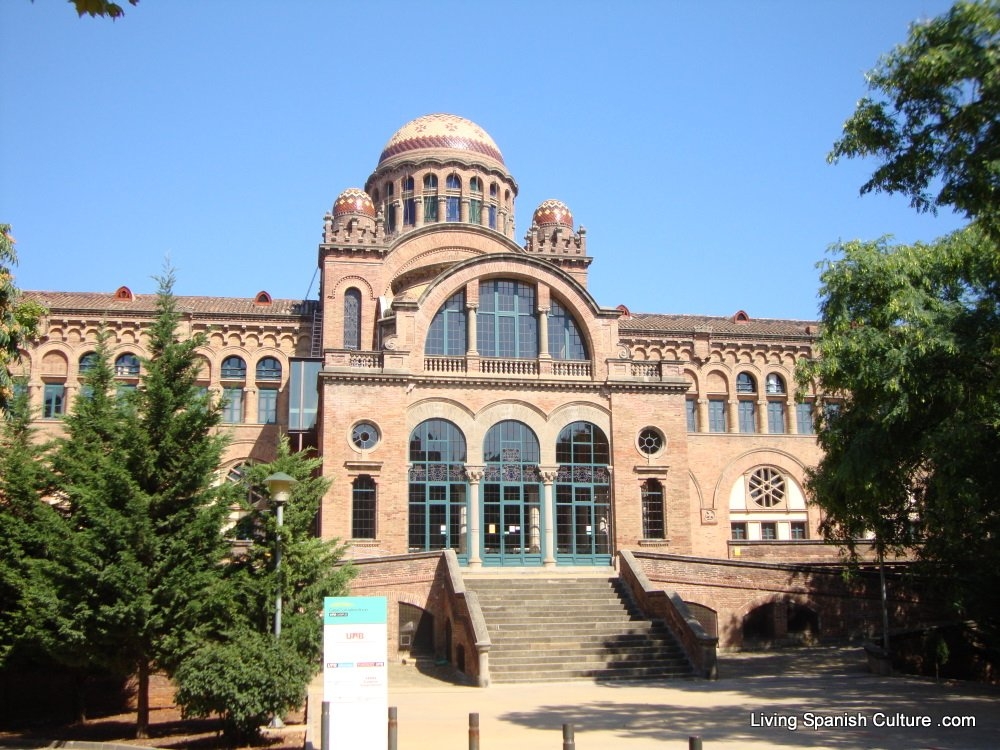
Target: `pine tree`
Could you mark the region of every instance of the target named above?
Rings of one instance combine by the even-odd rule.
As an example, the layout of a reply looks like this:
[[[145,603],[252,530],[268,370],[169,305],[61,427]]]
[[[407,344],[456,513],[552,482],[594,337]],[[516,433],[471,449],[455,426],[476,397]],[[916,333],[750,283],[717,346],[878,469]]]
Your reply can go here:
[[[67,645],[76,645],[77,660],[137,678],[137,738],[148,735],[150,674],[159,668],[171,674],[206,632],[214,632],[228,608],[222,564],[229,550],[222,529],[228,511],[227,490],[215,481],[227,437],[217,431],[222,411],[194,387],[199,365],[196,349],[205,342],[198,336],[181,341],[177,335],[180,319],[172,289],[175,276],[168,270],[160,280],[156,319],[150,329],[150,358],[145,361],[139,389],[117,393],[105,340],[99,341],[96,367],[88,374],[87,387],[66,419],[67,436],[53,456],[60,495],[66,498],[77,563],[61,584],[67,613]],[[65,661],[72,662],[72,648],[63,651]]]
[[[0,570],[0,669],[14,662],[47,657],[56,647],[61,626],[58,593],[54,582],[67,562],[70,540],[63,522],[54,508],[40,499],[47,494],[50,478],[43,460],[45,449],[34,439],[27,393],[16,395],[0,422]]]

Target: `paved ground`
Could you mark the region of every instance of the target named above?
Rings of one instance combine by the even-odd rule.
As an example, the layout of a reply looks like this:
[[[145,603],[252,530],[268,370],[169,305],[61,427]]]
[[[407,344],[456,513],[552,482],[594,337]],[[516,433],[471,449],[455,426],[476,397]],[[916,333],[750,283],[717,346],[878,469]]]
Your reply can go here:
[[[1000,690],[957,682],[936,682],[903,677],[879,677],[867,674],[861,649],[816,648],[721,657],[719,681],[679,681],[610,683],[576,682],[507,685],[499,684],[485,690],[451,683],[420,672],[413,666],[393,665],[390,670],[389,705],[398,709],[398,750],[440,750],[468,748],[468,713],[480,713],[480,750],[558,750],[563,747],[562,724],[573,724],[576,750],[663,750],[687,748],[689,735],[701,735],[705,750],[721,748],[809,748],[918,750],[925,747],[964,750],[1000,748]],[[855,726],[815,727],[816,720],[844,722],[853,718]],[[886,724],[918,722],[927,716],[927,727],[893,727]],[[942,725],[953,716],[975,726],[949,727]],[[814,726],[806,725],[812,714]]]

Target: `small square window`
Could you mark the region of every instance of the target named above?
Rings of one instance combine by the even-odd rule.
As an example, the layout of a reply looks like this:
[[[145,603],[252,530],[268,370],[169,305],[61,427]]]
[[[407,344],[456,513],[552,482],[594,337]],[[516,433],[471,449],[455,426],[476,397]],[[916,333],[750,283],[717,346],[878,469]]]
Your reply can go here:
[[[761,522],[761,540],[777,540],[777,526],[776,522]]]
[[[803,540],[807,539],[807,527],[805,522],[792,522],[790,525],[790,538],[794,540]]]
[[[735,522],[731,524],[731,539],[736,540],[747,540],[747,526],[746,522]]]

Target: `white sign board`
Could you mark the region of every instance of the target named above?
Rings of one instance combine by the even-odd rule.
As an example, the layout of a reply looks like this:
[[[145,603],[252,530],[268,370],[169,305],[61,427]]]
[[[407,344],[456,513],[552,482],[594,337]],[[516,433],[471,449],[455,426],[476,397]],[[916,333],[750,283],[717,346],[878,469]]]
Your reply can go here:
[[[384,750],[388,744],[387,603],[386,597],[327,597],[324,601],[324,700],[330,707],[330,736],[327,740],[329,748],[350,748],[354,750]]]

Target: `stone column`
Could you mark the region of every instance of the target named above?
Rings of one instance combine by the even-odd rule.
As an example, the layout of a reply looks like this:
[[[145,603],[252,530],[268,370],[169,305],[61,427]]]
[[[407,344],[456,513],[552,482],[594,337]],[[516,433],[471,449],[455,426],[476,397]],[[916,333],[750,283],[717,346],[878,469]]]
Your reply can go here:
[[[786,413],[787,433],[793,435],[798,434],[797,415],[797,405],[794,399],[789,399],[786,405]]]
[[[484,474],[484,466],[470,466],[466,465],[465,470],[469,483],[469,495],[467,499],[468,509],[468,522],[466,538],[466,547],[468,551],[468,564],[470,568],[482,568],[481,549],[480,484]]]
[[[467,334],[467,344],[466,355],[476,356],[479,354],[477,348],[477,319],[478,303],[466,303],[466,310]]]
[[[244,422],[248,424],[257,424],[258,420],[258,414],[257,389],[253,387],[244,388]]]
[[[470,197],[460,197],[460,221],[463,223],[469,223],[470,211]]]
[[[538,310],[539,340],[539,358],[550,358],[549,349],[549,334],[548,330],[547,319],[549,308],[545,307]]]
[[[543,482],[543,492],[542,503],[543,515],[542,522],[544,529],[542,555],[543,567],[556,567],[555,550],[555,501],[553,485],[557,476],[558,467],[540,467],[540,471]]]
[[[438,223],[443,223],[447,221],[447,196],[439,194],[437,198],[438,202],[438,217],[437,219]]]
[[[738,399],[732,399],[727,402],[728,420],[728,433],[739,433],[739,420]]]
[[[767,408],[768,404],[766,399],[757,400],[757,423],[756,427],[759,434],[767,434],[771,431],[769,429]]]
[[[697,410],[698,422],[697,427],[699,432],[709,432],[709,416],[708,399],[704,398],[699,398],[697,401]]]

